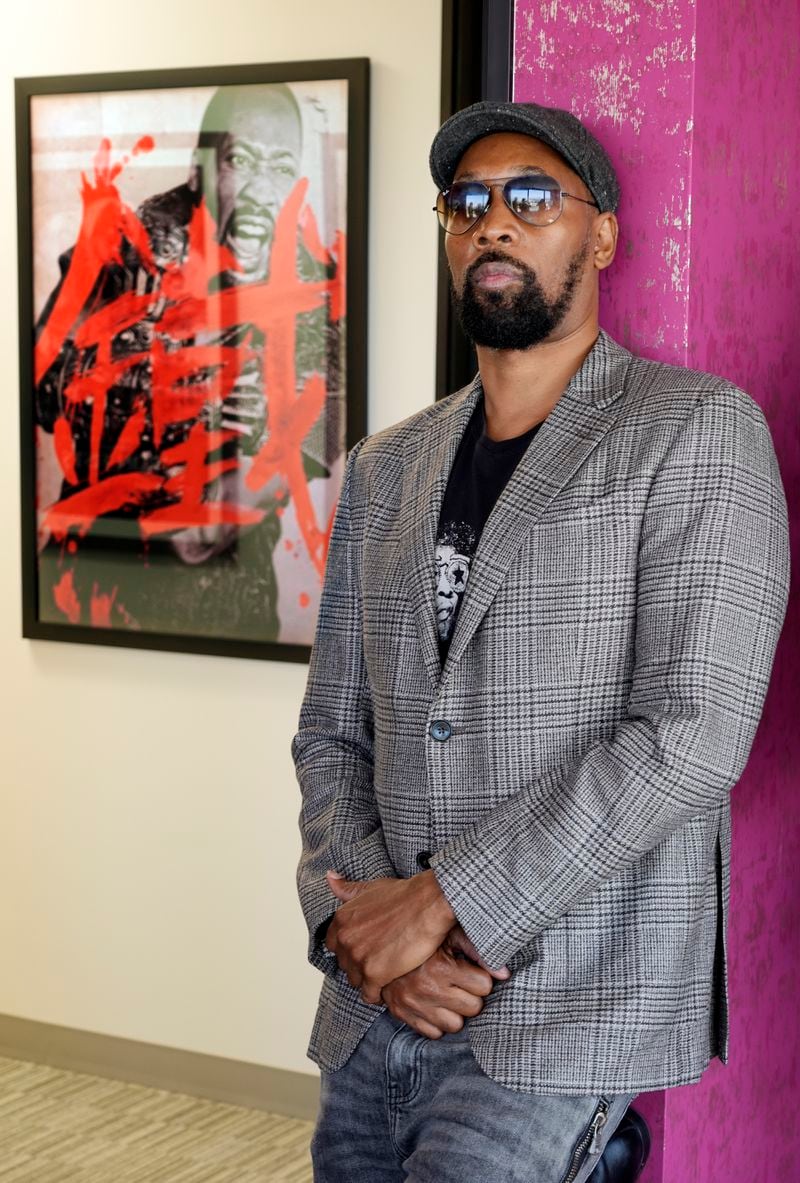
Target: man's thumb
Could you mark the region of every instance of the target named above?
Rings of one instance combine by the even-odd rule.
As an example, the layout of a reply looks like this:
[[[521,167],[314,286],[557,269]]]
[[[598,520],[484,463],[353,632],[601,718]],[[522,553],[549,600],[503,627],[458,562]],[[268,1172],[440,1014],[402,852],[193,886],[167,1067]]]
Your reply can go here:
[[[347,901],[353,899],[359,892],[363,885],[357,882],[351,882],[338,872],[329,869],[326,873],[329,886],[334,895],[341,901]]]

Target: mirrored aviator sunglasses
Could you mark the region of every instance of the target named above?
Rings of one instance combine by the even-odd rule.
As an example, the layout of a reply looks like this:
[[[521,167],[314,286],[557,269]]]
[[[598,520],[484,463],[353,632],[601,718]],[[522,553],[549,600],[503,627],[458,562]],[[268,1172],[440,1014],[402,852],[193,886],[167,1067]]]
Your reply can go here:
[[[440,224],[447,233],[457,235],[467,233],[489,209],[494,188],[500,188],[505,205],[523,221],[533,226],[544,227],[552,224],[562,215],[564,198],[568,197],[596,207],[595,202],[575,196],[562,190],[558,181],[547,175],[537,173],[475,181],[471,180],[458,181],[438,195],[435,208]]]

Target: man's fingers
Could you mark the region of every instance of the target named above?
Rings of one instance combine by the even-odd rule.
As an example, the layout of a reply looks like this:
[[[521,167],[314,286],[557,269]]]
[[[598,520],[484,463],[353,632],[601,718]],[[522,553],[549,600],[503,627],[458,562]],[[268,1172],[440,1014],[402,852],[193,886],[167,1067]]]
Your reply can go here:
[[[461,1016],[442,1007],[420,1009],[394,999],[385,999],[388,1008],[393,1015],[425,1038],[435,1040],[440,1038],[447,1032],[453,1033],[461,1029],[463,1022]]]
[[[453,958],[450,968],[449,978],[453,985],[474,995],[485,997],[491,993],[494,983],[493,977],[485,970],[469,962]]]
[[[435,1021],[442,1027],[443,1031],[454,1033],[460,1031],[464,1025],[464,1016],[457,1012],[441,1008],[436,1012]]]
[[[444,1007],[433,1007],[423,1010],[410,1011],[411,1018],[406,1021],[419,1032],[421,1025],[426,1025],[442,1034],[449,1033],[455,1033],[461,1030],[464,1024],[464,1018],[456,1012]]]
[[[463,1017],[475,1017],[484,1007],[484,996],[467,991],[453,988],[447,995],[447,1009]]]
[[[421,982],[417,984],[413,994],[407,995],[407,1002],[430,1017],[430,1010],[435,1009],[442,1009],[463,1017],[474,1017],[483,1009],[485,998],[491,989],[481,993],[468,989],[464,989],[449,981],[441,984]]]
[[[507,980],[511,975],[509,969],[505,966],[495,969],[489,966],[479,953],[460,925],[456,925],[448,935],[447,941],[450,947],[461,952],[472,961],[480,966],[494,978],[498,980]]]
[[[378,985],[370,983],[361,982],[361,1000],[370,1005],[380,1005],[382,1000],[381,997],[382,984]]]
[[[357,968],[350,966],[343,967],[349,983],[354,989],[359,990],[361,989],[363,983],[363,979]]]
[[[436,1040],[440,1039],[444,1033],[443,1030],[422,1018],[412,1013],[406,1013],[406,1017],[400,1019],[419,1034],[429,1039]],[[400,1018],[400,1015],[394,1016]]]
[[[438,1028],[422,1020],[413,1020],[412,1018],[408,1025],[425,1037],[433,1040],[437,1040],[441,1038],[444,1032]]]

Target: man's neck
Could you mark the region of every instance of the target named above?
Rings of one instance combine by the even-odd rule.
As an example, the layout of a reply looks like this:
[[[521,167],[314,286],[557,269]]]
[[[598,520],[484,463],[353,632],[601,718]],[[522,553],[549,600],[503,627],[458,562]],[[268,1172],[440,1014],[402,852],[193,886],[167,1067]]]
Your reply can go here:
[[[591,317],[566,336],[556,339],[549,339],[528,350],[499,350],[477,347],[477,354],[485,401],[486,432],[491,440],[509,439],[522,434],[536,424],[544,420],[559,400],[572,376],[577,372],[596,341],[599,330],[596,318]]]

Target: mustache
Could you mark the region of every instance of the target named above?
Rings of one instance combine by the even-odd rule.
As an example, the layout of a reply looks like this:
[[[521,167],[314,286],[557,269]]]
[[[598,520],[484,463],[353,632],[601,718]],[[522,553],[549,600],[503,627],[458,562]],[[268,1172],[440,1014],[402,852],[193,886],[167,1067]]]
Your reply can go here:
[[[247,204],[242,204],[235,207],[231,212],[223,227],[223,233],[227,234],[235,229],[237,221],[244,219],[252,219],[263,224],[265,231],[265,237],[272,237],[275,225],[275,213],[270,207]]]
[[[532,268],[497,249],[489,249],[470,264],[464,275],[464,285],[472,283],[479,268],[485,264],[492,263],[500,263],[508,266],[519,272],[522,277],[529,282],[536,281],[536,273]]]

